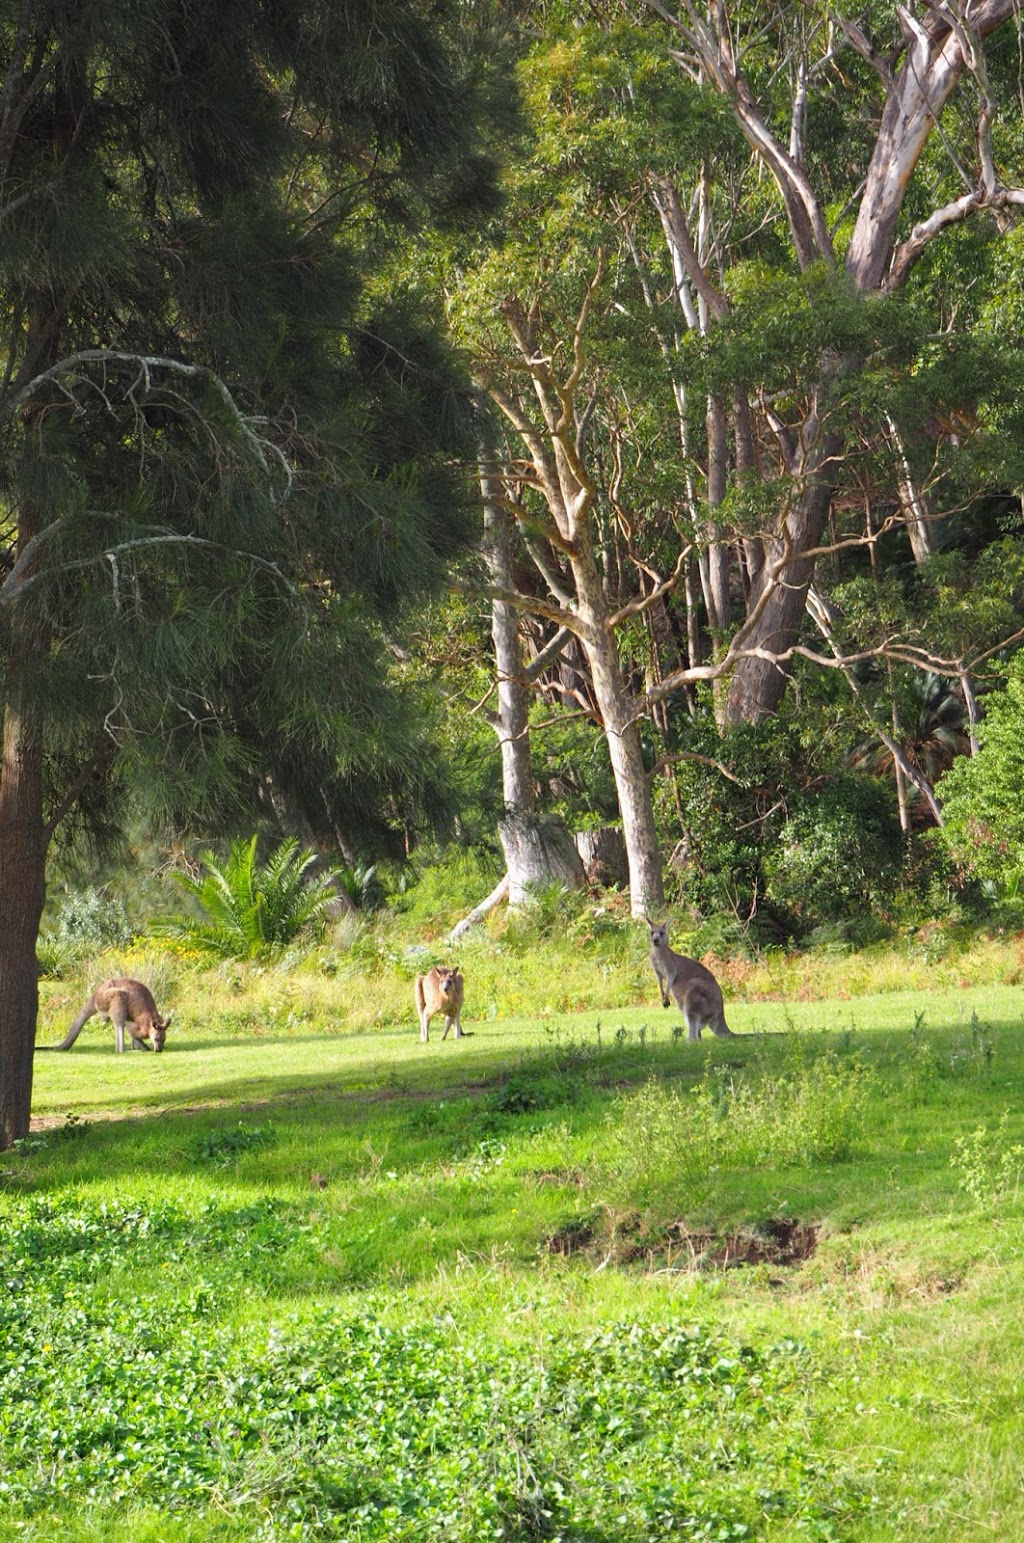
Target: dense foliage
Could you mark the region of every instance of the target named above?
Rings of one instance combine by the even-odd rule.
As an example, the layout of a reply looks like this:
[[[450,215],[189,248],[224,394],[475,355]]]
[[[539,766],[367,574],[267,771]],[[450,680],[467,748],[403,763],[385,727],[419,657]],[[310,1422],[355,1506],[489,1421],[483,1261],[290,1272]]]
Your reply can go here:
[[[98,1274],[130,1263],[137,1270],[189,1249],[197,1261],[223,1249],[237,1273],[271,1264],[298,1220],[266,1203],[192,1219],[173,1207],[96,1210],[36,1202],[7,1215],[2,1263],[22,1281],[19,1297],[2,1308],[0,1443],[6,1460],[0,1491],[5,1504],[30,1518],[88,1494],[92,1506],[156,1506],[167,1513],[215,1505],[265,1527],[265,1537],[366,1540],[446,1537],[459,1540],[581,1537],[612,1526],[618,1538],[652,1540],[686,1534],[706,1541],[760,1536],[765,1516],[796,1517],[813,1531],[857,1502],[854,1491],[785,1435],[785,1426],[815,1365],[801,1347],[738,1345],[699,1325],[616,1326],[588,1337],[552,1335],[535,1345],[496,1347],[449,1324],[390,1328],[373,1317],[326,1310],[254,1333],[218,1323],[232,1277],[200,1281],[180,1304],[134,1308],[89,1301]]]

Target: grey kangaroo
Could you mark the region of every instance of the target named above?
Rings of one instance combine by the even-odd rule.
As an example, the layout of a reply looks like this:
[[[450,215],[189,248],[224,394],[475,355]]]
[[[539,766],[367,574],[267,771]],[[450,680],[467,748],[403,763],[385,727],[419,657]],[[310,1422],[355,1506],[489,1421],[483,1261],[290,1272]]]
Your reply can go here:
[[[442,1042],[454,1024],[454,1035],[456,1039],[463,1036],[460,1018],[463,1003],[464,983],[463,978],[457,967],[434,966],[427,974],[417,976],[415,984],[415,1002],[421,1028],[421,1039],[425,1044],[428,1040],[430,1018],[441,1013],[446,1019]]]
[[[722,990],[711,971],[698,961],[674,952],[669,946],[667,925],[656,925],[646,918],[651,937],[650,960],[661,987],[662,1005],[667,1008],[673,999],[686,1020],[689,1041],[700,1041],[702,1027],[706,1025],[719,1037],[736,1037],[726,1022]]]
[[[113,1022],[115,1031],[115,1051],[122,1054],[125,1049],[125,1029],[129,1033],[132,1049],[162,1051],[172,1014],[161,1017],[150,989],[139,981],[129,978],[114,978],[101,984],[87,1001],[62,1042],[53,1046],[37,1046],[38,1050],[65,1051],[71,1048],[87,1020],[97,1013]]]

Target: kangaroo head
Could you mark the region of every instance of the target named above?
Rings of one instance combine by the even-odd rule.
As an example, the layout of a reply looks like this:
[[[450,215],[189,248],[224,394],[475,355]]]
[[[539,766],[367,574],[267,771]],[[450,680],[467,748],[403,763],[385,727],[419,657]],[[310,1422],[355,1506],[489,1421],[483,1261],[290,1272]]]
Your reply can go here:
[[[453,991],[455,984],[455,980],[457,973],[457,967],[438,967],[437,971],[439,980],[439,985],[442,992],[447,995]]]
[[[667,924],[655,924],[646,919],[650,929],[652,947],[667,947],[668,943],[668,929]]]
[[[150,1038],[155,1053],[163,1050],[167,1032],[173,1013],[169,1013],[164,1019],[157,1014],[152,1021]]]

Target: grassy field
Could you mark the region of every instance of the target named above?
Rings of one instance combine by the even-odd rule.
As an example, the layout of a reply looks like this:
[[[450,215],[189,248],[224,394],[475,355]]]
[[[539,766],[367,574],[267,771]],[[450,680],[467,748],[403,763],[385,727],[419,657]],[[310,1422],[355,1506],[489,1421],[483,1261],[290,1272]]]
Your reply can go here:
[[[70,1054],[37,1058],[33,1135],[0,1160],[0,1538],[94,1540],[636,1540],[1024,1538],[1024,1053],[1018,944],[1010,939],[990,962],[847,964],[847,979],[885,989],[841,996],[839,960],[807,971],[781,960],[730,981],[729,1020],[742,1039],[687,1045],[674,1012],[662,1012],[634,943],[597,973],[586,1010],[579,967],[553,953],[542,984],[480,950],[467,954],[467,1038],[420,1045],[408,994],[416,957],[363,970],[323,959],[202,972],[155,957],[129,963],[177,1013],[164,1055],[112,1055],[112,1031],[93,1021]],[[59,1038],[84,992],[82,979],[43,983],[44,1041]],[[539,1010],[514,1011],[531,988]]]

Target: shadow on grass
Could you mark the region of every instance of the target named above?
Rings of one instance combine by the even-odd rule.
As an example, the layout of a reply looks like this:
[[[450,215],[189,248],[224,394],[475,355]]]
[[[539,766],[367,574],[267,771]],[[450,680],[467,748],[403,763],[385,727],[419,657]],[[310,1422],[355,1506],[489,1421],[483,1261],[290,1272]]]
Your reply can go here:
[[[99,1040],[59,1058],[63,1076],[79,1067],[60,1092],[47,1088],[47,1114],[34,1122],[29,1149],[3,1162],[9,1185],[54,1191],[66,1183],[115,1182],[143,1173],[155,1179],[203,1169],[190,1154],[205,1132],[222,1133],[243,1125],[273,1128],[273,1144],[264,1152],[225,1151],[224,1176],[271,1189],[309,1184],[313,1169],[349,1181],[365,1148],[388,1146],[398,1171],[442,1158],[464,1144],[566,1116],[585,1129],[605,1123],[615,1102],[652,1078],[686,1089],[696,1087],[709,1071],[724,1089],[736,1077],[779,1072],[822,1056],[857,1057],[870,1069],[878,1087],[867,1125],[880,1162],[906,1170],[941,1148],[944,1163],[956,1134],[1020,1101],[1024,1088],[1024,1048],[1015,1022],[966,1023],[954,998],[944,1026],[929,1031],[919,1016],[912,1029],[747,1034],[725,1042],[707,1038],[697,1047],[664,1035],[643,1039],[646,1024],[600,1032],[596,1022],[551,1030],[542,1043],[524,1044],[496,1027],[467,1042],[421,1045],[405,1031],[343,1037],[281,1035],[253,1041],[199,1038],[156,1056],[117,1057]],[[294,1054],[303,1064],[294,1070],[259,1068],[262,1060]],[[109,1082],[95,1080],[102,1056],[109,1062]],[[209,1065],[232,1051],[245,1064]],[[323,1071],[309,1049],[324,1051]]]

